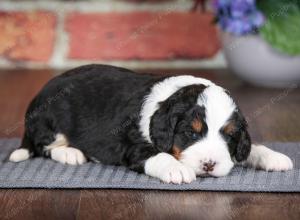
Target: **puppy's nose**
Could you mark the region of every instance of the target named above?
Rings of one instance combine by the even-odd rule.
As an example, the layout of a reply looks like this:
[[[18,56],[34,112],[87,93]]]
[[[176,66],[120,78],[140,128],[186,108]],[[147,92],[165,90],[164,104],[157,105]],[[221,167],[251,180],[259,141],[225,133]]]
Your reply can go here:
[[[214,170],[214,167],[216,163],[211,161],[208,162],[203,164],[203,170],[206,172],[210,172]]]

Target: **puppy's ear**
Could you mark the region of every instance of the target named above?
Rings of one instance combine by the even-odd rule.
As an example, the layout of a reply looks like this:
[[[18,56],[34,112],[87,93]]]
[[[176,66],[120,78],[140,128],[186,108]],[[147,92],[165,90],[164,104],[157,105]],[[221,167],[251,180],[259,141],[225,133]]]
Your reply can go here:
[[[178,111],[176,115],[176,113],[175,108],[176,110],[177,106],[175,102],[176,101],[172,99],[160,104],[160,109],[156,111],[152,118],[150,126],[151,128],[150,130],[151,138],[155,147],[157,147],[159,151],[166,152],[170,151],[173,145],[174,136],[174,132],[178,119]]]
[[[195,105],[197,99],[199,94],[207,87],[203,85],[192,85],[190,86],[184,87],[171,96],[166,100],[160,103],[160,107],[151,118],[150,129],[150,135],[153,143],[156,148],[160,151],[165,152],[169,152],[173,146],[174,138],[174,133],[176,125],[181,116],[190,108]]]
[[[242,129],[241,135],[238,143],[236,148],[235,157],[237,161],[238,162],[239,162],[243,161],[247,159],[250,153],[251,149],[251,139],[249,134],[247,130],[246,129]]]

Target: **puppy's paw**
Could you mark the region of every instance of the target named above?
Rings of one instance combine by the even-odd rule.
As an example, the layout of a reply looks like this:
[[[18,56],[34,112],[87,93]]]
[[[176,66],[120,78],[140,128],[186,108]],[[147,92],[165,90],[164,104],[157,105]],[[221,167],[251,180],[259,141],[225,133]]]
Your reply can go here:
[[[30,153],[28,149],[20,148],[12,152],[9,158],[9,161],[14,162],[18,162],[26,160],[30,158]]]
[[[173,163],[161,170],[160,177],[159,177],[163,182],[170,183],[178,184],[185,183],[190,183],[195,180],[196,180],[196,175],[192,168],[188,167],[184,165],[179,162]]]
[[[287,156],[281,153],[272,150],[263,145],[257,145],[253,144],[251,148],[251,151],[249,156],[246,162],[246,164],[256,168],[261,169],[268,171],[285,171],[290,170],[293,168],[293,164],[290,158]]]
[[[196,179],[196,175],[193,169],[189,167],[184,165],[172,156],[166,153],[159,153],[159,154],[155,156],[148,159],[145,164],[145,173],[150,176],[158,178],[164,182],[167,183],[172,183],[176,184],[189,183]]]
[[[75,148],[69,147],[58,147],[51,150],[51,159],[52,159],[61,163],[66,164],[75,165],[79,165],[84,163],[87,161],[86,158],[83,153],[79,150]]]
[[[260,160],[259,164],[258,164],[261,169],[268,171],[285,171],[293,169],[293,164],[291,159],[287,156],[281,153],[273,151],[273,152],[264,155]]]

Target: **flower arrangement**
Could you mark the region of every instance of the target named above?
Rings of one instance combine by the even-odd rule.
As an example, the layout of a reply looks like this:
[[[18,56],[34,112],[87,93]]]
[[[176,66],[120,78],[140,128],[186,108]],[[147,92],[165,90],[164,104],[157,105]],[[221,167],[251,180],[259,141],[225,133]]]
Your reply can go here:
[[[241,36],[252,34],[258,34],[274,48],[286,54],[294,56],[295,55],[300,55],[300,0],[213,0],[213,6],[216,16],[216,21],[224,32],[228,32],[234,35]]]

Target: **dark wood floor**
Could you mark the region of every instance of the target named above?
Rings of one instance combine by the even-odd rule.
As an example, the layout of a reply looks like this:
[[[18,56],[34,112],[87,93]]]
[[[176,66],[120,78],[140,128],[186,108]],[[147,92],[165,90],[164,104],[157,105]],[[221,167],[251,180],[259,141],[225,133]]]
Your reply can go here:
[[[55,190],[22,189],[18,190],[0,190],[0,219],[128,219],[166,219],[170,218],[181,219],[287,219],[300,219],[300,194],[280,193],[250,193],[228,192],[177,192],[130,190]],[[185,71],[184,73],[189,72],[198,76],[206,77],[229,89],[237,100],[242,110],[248,119],[252,138],[255,142],[268,141],[300,141],[300,89],[292,85],[286,89],[265,89],[253,87],[243,83],[224,71]],[[23,117],[27,104],[34,95],[42,86],[46,82],[57,73],[51,70],[37,71],[0,71],[0,137],[20,137],[23,130]],[[178,71],[153,71],[157,73],[178,73]]]

